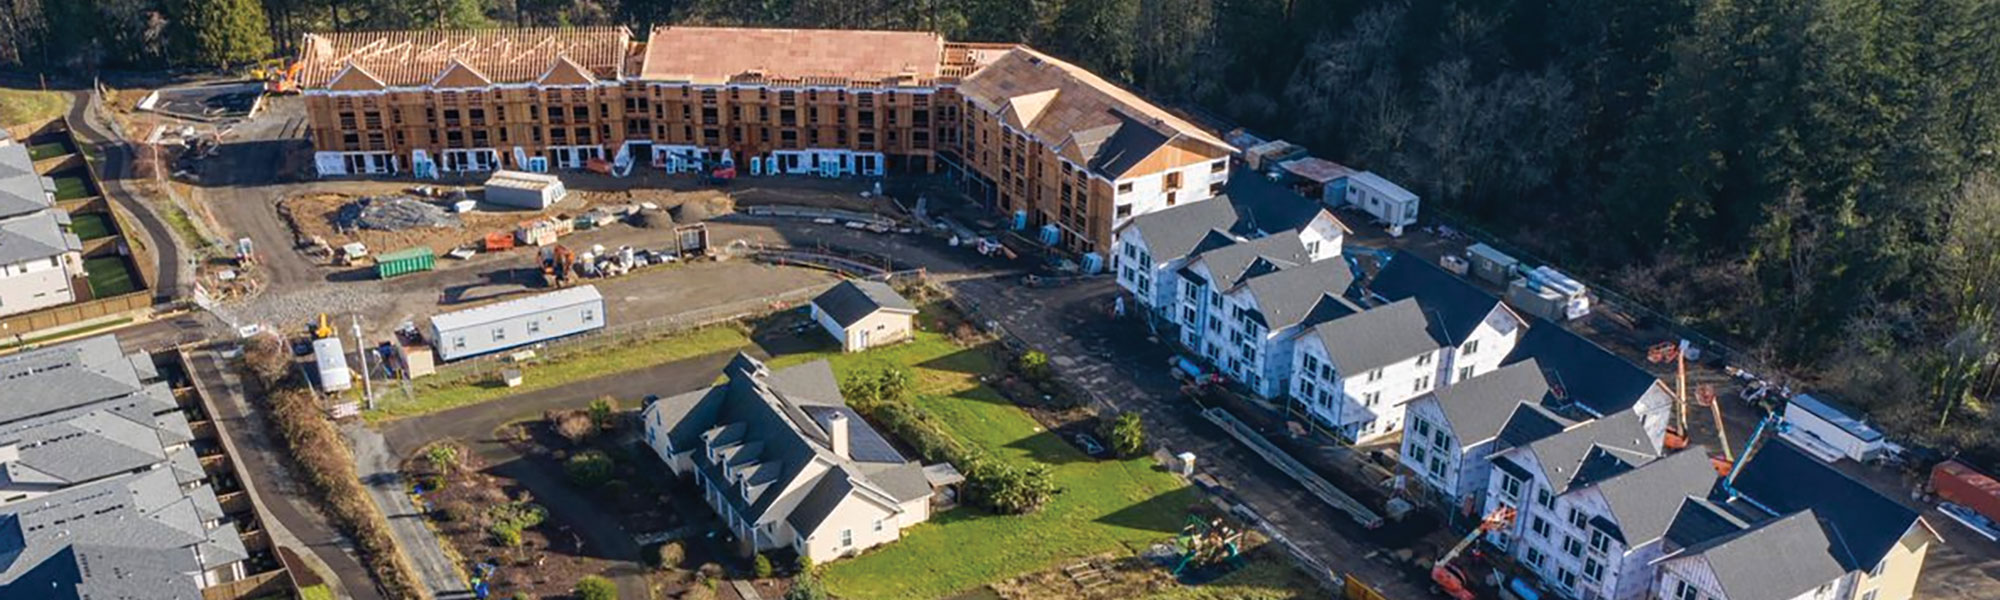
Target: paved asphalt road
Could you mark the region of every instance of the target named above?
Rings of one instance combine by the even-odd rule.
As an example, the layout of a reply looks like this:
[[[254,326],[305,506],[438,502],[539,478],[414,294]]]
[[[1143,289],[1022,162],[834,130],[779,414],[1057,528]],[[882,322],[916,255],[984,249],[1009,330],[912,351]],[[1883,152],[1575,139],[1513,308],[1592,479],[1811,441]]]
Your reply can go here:
[[[107,124],[100,116],[104,114],[99,96],[93,91],[74,92],[69,119],[75,128],[74,133],[81,143],[96,146],[102,150],[104,160],[100,163],[99,175],[103,182],[102,194],[137,219],[147,239],[143,242],[156,258],[155,303],[171,302],[182,297],[187,276],[183,254],[164,221],[152,208],[125,184],[133,172],[133,158],[139,147],[126,140],[116,126]]]
[[[310,501],[312,495],[289,471],[281,459],[290,454],[262,416],[254,416],[231,365],[211,350],[199,350],[189,356],[195,371],[190,375],[214,408],[215,418],[233,447],[241,450],[234,455],[245,472],[240,474],[259,504],[277,522],[270,530],[286,532],[329,569],[343,597],[355,600],[385,600],[368,571],[354,555],[350,542],[322,517]]]

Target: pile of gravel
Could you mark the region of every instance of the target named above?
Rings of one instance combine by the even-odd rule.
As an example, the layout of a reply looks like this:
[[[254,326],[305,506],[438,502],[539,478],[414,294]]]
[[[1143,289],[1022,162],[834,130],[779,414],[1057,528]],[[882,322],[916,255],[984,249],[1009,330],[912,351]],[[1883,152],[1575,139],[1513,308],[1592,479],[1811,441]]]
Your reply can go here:
[[[460,228],[462,223],[458,215],[441,206],[406,196],[386,196],[382,197],[364,197],[354,202],[342,206],[336,219],[337,225],[343,229],[369,229],[383,231],[397,231],[419,228]]]
[[[706,221],[734,213],[734,199],[725,195],[718,195],[713,197],[691,200],[674,207],[671,214],[673,221],[677,223],[692,223]]]

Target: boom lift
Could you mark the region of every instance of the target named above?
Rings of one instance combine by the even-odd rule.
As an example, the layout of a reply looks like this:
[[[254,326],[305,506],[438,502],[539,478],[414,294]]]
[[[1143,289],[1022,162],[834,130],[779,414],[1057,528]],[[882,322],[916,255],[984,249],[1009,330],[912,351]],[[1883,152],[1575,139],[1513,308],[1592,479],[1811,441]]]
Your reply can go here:
[[[1676,372],[1675,403],[1678,417],[1676,426],[1668,426],[1666,446],[1670,449],[1678,450],[1686,447],[1689,441],[1687,423],[1688,417],[1685,358],[1688,343],[1683,340],[1679,342],[1663,342],[1650,347],[1647,354],[1648,361],[1657,364],[1674,363]],[[1709,407],[1715,422],[1720,447],[1726,460],[1734,460],[1720,406],[1716,401],[1716,394],[1712,386],[1704,384],[1696,389],[1696,401]]]
[[[1516,515],[1515,509],[1503,506],[1484,517],[1482,522],[1435,562],[1431,572],[1432,581],[1447,595],[1456,600],[1476,600],[1476,596],[1467,584],[1470,580],[1466,572],[1451,563],[1463,552],[1482,534],[1504,528],[1512,522]]]

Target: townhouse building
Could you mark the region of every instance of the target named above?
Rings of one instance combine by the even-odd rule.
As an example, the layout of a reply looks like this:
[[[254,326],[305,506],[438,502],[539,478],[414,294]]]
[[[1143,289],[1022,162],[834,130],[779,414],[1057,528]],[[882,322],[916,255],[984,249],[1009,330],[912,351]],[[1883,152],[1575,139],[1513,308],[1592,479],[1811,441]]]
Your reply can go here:
[[[55,183],[38,174],[27,147],[10,140],[0,140],[0,315],[15,314],[78,301],[77,289],[89,290],[83,279],[82,241],[69,230],[70,220],[67,213],[55,207]]]
[[[900,539],[900,531],[929,519],[934,489],[924,467],[903,457],[891,443],[846,405],[830,367],[825,360],[773,371],[755,359],[739,353],[724,369],[724,381],[714,386],[654,401],[643,412],[645,442],[675,475],[691,478],[737,539],[744,554],[786,547],[820,564]]]
[[[1554,323],[1530,316],[1528,327],[1502,362],[1506,365],[1533,359],[1541,369],[1551,389],[1545,406],[1574,420],[1591,420],[1621,413],[1637,415],[1648,437],[1656,448],[1664,443],[1665,430],[1673,416],[1673,392],[1652,373],[1585,338]]]
[[[1312,326],[1309,333],[1296,339],[1289,388],[1292,397],[1318,425],[1344,440],[1362,441],[1399,430],[1406,403],[1437,388],[1437,360],[1443,351],[1428,333],[1427,319],[1417,301],[1407,299],[1363,310],[1348,304],[1344,311]]]
[[[509,168],[536,172],[582,168],[594,160],[608,161],[618,173],[641,163],[676,172],[742,165],[751,174],[880,175],[892,168],[931,170],[949,165],[995,210],[1015,216],[1027,227],[1048,228],[1062,247],[1079,253],[1110,252],[1113,228],[1136,215],[1217,196],[1228,179],[1229,145],[1212,134],[1081,68],[1019,45],[954,43],[924,32],[733,28],[662,26],[640,42],[622,27],[313,33],[304,37],[292,83],[304,92],[317,172],[323,176],[412,174],[421,177]]]
[[[1290,388],[1294,341],[1311,324],[1356,308],[1342,297],[1350,289],[1354,275],[1343,260],[1314,260],[1295,234],[1280,234],[1218,248],[1198,255],[1176,274],[1181,283],[1179,325],[1182,344],[1217,366],[1218,370],[1263,397],[1278,397]]]
[[[1494,453],[1526,445],[1562,431],[1577,423],[1543,406],[1550,389],[1539,363],[1529,358],[1439,389],[1412,401],[1406,410],[1405,425],[1398,458],[1401,467],[1424,492],[1419,496],[1466,517],[1478,517],[1493,469],[1489,459]]]
[[[1117,230],[1113,270],[1121,287],[1155,318],[1175,322],[1176,296],[1181,288],[1177,272],[1194,256],[1220,247],[1285,232],[1297,236],[1311,262],[1339,257],[1348,228],[1330,212],[1279,186],[1254,176],[1231,178],[1224,195],[1211,202],[1195,202],[1135,216]]]
[[[1528,325],[1525,317],[1475,285],[1414,254],[1398,250],[1368,282],[1366,288],[1370,298],[1381,303],[1414,298],[1430,321],[1429,332],[1444,351],[1434,363],[1438,384],[1447,385],[1496,369],[1513,350]]]
[[[1662,457],[1659,448],[1648,440],[1636,414],[1622,413],[1575,426],[1525,445],[1495,453],[1490,460],[1494,467],[1483,513],[1488,514],[1504,506],[1513,508],[1518,516],[1507,530],[1488,539],[1562,595],[1572,598],[1637,598],[1650,588],[1652,561],[1665,553],[1661,543],[1680,505],[1691,497],[1704,498],[1714,486],[1717,476],[1704,451],[1694,449]]]
[[[1767,439],[1701,510],[1675,527],[1686,533],[1657,560],[1657,579],[1646,599],[1663,600],[1911,600],[1930,544],[1939,539],[1918,512],[1850,477],[1786,439]]]
[[[115,337],[101,336],[0,357],[0,378],[9,390],[0,406],[0,464],[7,476],[0,478],[0,598],[201,598],[203,589],[245,578],[249,556],[235,520],[226,512],[193,445],[196,435],[170,388],[145,354],[123,353]]]

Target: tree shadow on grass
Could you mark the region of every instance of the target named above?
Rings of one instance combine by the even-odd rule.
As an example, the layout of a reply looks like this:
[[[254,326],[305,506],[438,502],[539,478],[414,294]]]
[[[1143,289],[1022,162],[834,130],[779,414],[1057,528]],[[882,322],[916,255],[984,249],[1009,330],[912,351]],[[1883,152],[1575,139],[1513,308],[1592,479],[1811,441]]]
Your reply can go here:
[[[961,348],[954,352],[919,363],[915,366],[926,369],[975,375],[992,374],[995,370],[991,357],[983,347]]]
[[[1072,443],[1069,436],[1077,432],[1059,430],[1044,430],[1033,435],[1010,442],[1004,447],[1024,452],[1029,460],[1039,464],[1054,466],[1094,460]]]
[[[1159,494],[1146,500],[1135,503],[1098,518],[1094,522],[1120,527],[1164,533],[1178,533],[1189,515],[1193,513],[1192,508],[1199,500],[1183,488]]]

